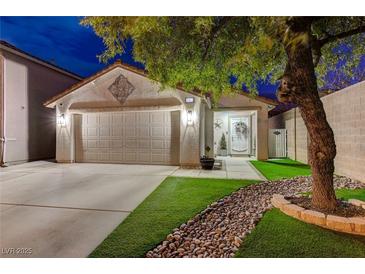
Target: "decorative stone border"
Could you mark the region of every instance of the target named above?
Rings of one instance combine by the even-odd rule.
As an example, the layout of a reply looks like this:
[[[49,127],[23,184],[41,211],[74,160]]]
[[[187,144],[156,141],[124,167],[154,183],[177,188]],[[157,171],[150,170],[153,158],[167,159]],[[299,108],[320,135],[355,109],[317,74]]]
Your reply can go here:
[[[307,210],[301,207],[296,205],[285,199],[283,195],[274,194],[271,200],[272,205],[279,209],[284,213],[288,215],[304,222],[320,226],[328,229],[337,231],[347,233],[365,236],[365,217],[353,217],[349,218],[336,216],[332,215],[327,215],[323,213],[311,210]],[[354,205],[363,207],[365,210],[365,202],[358,200],[354,199],[350,199],[348,202]]]

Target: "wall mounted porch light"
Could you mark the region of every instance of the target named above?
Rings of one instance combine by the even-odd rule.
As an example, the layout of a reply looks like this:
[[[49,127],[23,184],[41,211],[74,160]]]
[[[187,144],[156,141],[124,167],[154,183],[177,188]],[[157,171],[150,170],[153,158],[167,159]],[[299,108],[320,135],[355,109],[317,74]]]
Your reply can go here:
[[[187,110],[187,125],[191,126],[192,124],[193,126],[193,111],[191,110]]]
[[[62,114],[58,116],[57,119],[57,124],[61,126],[62,127],[66,126],[66,121],[65,116],[66,115]]]

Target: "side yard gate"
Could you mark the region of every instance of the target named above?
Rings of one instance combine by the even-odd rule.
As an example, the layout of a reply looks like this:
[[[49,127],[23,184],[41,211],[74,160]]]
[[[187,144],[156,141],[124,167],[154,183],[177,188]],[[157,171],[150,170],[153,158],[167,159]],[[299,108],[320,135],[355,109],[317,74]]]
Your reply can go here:
[[[272,158],[283,158],[287,157],[287,130],[285,129],[269,129],[269,157]]]

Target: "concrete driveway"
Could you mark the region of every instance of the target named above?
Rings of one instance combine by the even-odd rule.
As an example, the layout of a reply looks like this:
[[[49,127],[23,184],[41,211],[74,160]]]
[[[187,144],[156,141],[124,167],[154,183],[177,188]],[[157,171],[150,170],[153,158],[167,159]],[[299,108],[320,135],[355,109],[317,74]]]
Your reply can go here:
[[[169,175],[175,171],[177,167],[167,166],[104,164],[59,164],[43,161],[38,161],[0,169],[0,257],[85,257],[98,246],[115,227]]]

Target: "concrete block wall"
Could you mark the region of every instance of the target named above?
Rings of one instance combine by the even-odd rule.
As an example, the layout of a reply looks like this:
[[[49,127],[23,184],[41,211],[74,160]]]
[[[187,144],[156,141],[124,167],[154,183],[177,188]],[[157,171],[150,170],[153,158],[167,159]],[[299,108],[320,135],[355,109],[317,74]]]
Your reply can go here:
[[[327,118],[334,132],[337,150],[337,155],[335,159],[335,165],[336,173],[352,177],[365,182],[365,80],[359,83],[327,96],[323,97],[322,99],[327,116]]]
[[[365,81],[361,82],[329,95],[321,98],[325,109],[328,121],[333,130],[337,149],[337,155],[335,159],[335,174],[344,175],[365,182]],[[287,129],[288,139],[288,157],[306,163],[308,162],[308,147],[309,139],[307,135],[307,131],[298,109],[293,109],[271,118],[270,127],[273,128],[278,125]]]

